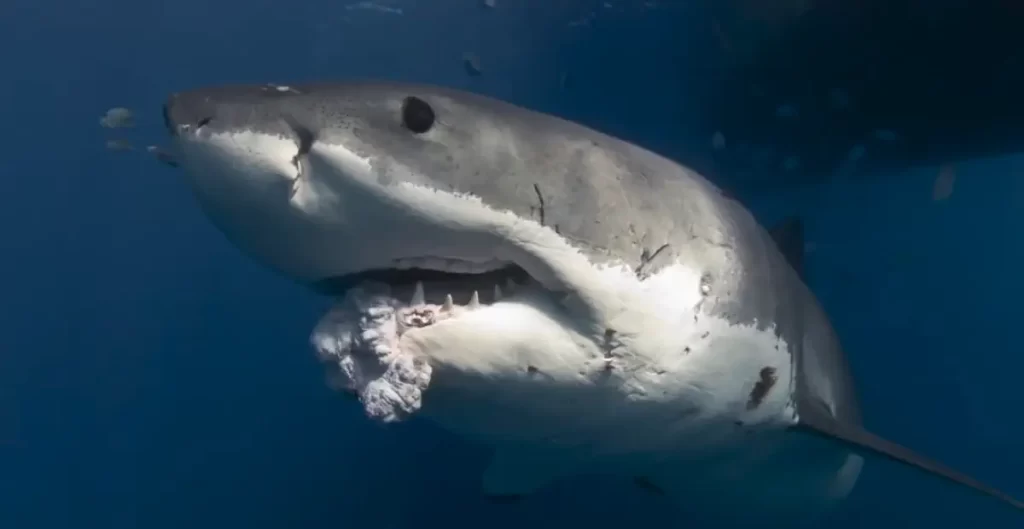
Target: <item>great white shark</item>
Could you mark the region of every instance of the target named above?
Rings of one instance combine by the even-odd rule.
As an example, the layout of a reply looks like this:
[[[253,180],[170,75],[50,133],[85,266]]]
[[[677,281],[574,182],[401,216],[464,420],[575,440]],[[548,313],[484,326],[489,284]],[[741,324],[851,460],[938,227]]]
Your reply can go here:
[[[338,301],[313,331],[311,342],[339,388],[357,397],[370,417],[386,423],[420,415],[456,433],[493,445],[495,454],[482,476],[482,492],[494,498],[518,498],[568,475],[617,474],[715,519],[777,524],[814,519],[852,491],[867,455],[888,458],[990,496],[1023,511],[1022,501],[865,430],[846,357],[829,318],[801,277],[802,238],[796,221],[770,233],[742,206],[700,175],[658,154],[575,123],[475,94],[434,86],[380,82],[343,82],[318,84],[214,86],[173,94],[162,109],[176,157],[203,211],[231,242],[263,265]]]

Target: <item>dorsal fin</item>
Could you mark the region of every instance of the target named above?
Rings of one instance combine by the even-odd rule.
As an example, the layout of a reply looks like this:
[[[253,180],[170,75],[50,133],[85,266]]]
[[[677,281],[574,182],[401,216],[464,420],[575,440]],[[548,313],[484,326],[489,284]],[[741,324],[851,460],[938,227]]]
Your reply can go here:
[[[775,225],[769,231],[770,234],[780,251],[801,278],[804,277],[803,259],[804,255],[804,228],[801,218],[795,217],[788,217]]]
[[[800,408],[798,424],[796,428],[845,445],[853,451],[865,455],[875,455],[884,457],[911,467],[933,476],[937,476],[961,486],[969,488],[997,499],[1024,513],[1024,502],[973,478],[920,455],[909,449],[866,431],[862,427],[843,424],[814,406],[804,406]]]

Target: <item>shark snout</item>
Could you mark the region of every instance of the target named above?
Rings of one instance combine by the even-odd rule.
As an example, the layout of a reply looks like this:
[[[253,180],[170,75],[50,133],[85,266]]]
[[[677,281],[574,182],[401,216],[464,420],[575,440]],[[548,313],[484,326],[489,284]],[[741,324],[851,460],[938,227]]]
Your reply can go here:
[[[162,107],[162,114],[164,126],[172,137],[176,137],[185,132],[196,131],[211,123],[217,113],[216,104],[209,99],[195,94],[183,93],[175,93],[168,97]]]

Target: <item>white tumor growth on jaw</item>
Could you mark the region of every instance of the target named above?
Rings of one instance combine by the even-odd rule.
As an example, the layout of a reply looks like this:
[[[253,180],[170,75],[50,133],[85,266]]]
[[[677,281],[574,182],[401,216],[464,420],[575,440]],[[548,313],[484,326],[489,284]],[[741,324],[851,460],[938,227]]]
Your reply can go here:
[[[430,285],[429,296],[422,282],[416,281],[414,285],[392,287],[380,282],[367,282],[350,289],[319,323],[312,333],[311,341],[321,361],[331,365],[334,386],[357,395],[369,417],[387,422],[400,420],[419,410],[422,405],[422,395],[431,380],[432,368],[427,359],[402,350],[399,345],[401,337],[411,329],[423,328],[485,306],[481,301],[481,294],[475,289],[453,295],[440,285]],[[510,279],[505,279],[505,289],[494,283],[484,295],[485,302],[496,302],[519,286]]]

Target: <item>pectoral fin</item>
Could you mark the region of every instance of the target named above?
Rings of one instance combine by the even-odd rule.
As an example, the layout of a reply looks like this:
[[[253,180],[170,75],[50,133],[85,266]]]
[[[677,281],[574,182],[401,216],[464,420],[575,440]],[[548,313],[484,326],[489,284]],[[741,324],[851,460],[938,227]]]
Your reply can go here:
[[[964,474],[922,456],[909,449],[866,431],[860,427],[842,424],[812,405],[801,408],[799,423],[795,428],[845,445],[853,451],[868,456],[872,455],[881,456],[959,485],[995,498],[1018,510],[1024,511],[1024,502]]]

